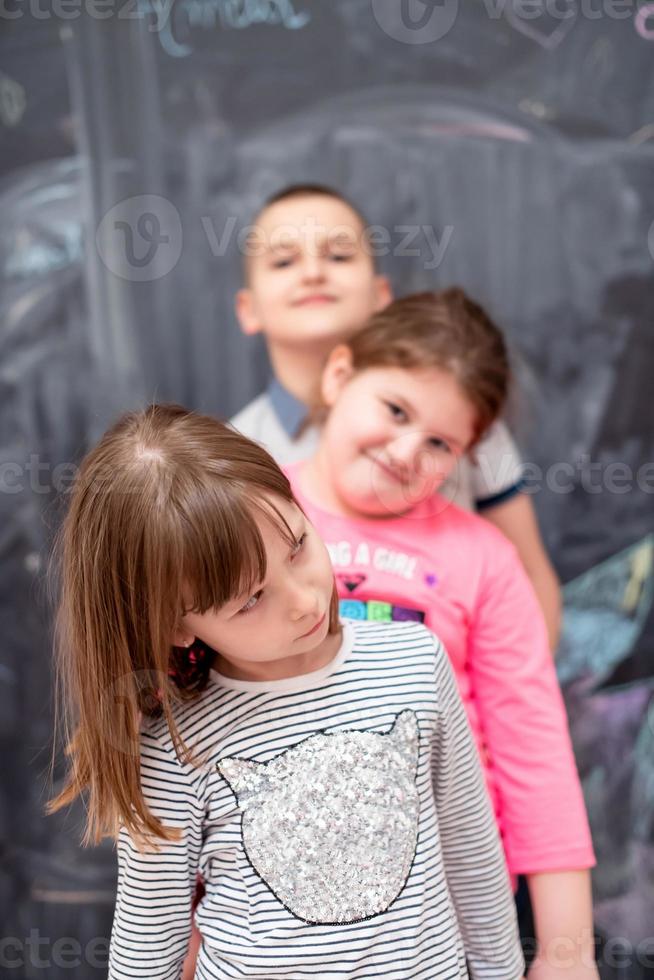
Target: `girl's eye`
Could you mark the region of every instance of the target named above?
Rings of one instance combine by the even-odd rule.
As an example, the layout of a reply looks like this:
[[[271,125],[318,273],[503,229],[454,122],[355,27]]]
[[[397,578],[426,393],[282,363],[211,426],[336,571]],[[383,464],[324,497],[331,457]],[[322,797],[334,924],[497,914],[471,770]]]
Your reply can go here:
[[[295,558],[299,554],[303,547],[306,540],[307,535],[305,531],[295,543],[292,549],[291,554],[291,559]]]
[[[335,262],[346,262],[350,261],[353,257],[352,253],[343,252],[341,253],[333,253],[330,255],[330,259]]]
[[[449,445],[443,440],[437,437],[434,437],[429,440],[430,447],[433,448],[450,453],[451,449]]]
[[[259,591],[249,598],[242,608],[239,610],[239,614],[244,614],[250,612],[258,603],[263,593],[263,590],[259,590]]]
[[[407,418],[407,414],[401,407],[396,404],[391,402],[387,402],[386,404],[392,417],[398,421],[405,421]]]

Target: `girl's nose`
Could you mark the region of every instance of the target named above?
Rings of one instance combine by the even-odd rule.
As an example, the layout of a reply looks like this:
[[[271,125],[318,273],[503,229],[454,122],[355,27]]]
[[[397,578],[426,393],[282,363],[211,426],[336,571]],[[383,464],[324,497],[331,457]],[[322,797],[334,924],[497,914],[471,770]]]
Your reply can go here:
[[[392,464],[400,470],[411,473],[417,469],[422,441],[421,433],[405,431],[388,445],[387,450],[389,458]]]
[[[295,583],[291,586],[290,599],[291,618],[295,623],[308,616],[317,615],[319,608],[318,594],[312,586]]]

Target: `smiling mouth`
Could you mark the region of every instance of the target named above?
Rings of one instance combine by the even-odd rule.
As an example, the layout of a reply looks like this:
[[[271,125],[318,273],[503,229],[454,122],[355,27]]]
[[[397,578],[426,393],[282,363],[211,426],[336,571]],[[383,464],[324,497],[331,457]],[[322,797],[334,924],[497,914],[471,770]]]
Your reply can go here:
[[[296,301],[294,305],[298,306],[313,305],[320,305],[329,304],[335,302],[335,297],[325,294],[314,294]]]
[[[401,471],[395,469],[384,463],[377,457],[369,455],[369,459],[392,481],[400,485],[404,485],[407,481]]]
[[[316,624],[308,631],[304,634],[301,635],[298,639],[305,638],[314,634],[322,625],[326,617],[326,614],[323,614]]]

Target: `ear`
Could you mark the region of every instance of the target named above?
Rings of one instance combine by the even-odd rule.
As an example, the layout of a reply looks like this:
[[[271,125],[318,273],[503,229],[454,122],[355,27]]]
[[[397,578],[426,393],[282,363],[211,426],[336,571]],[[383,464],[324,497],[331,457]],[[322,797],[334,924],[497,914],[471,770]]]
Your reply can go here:
[[[262,331],[260,320],[256,312],[254,299],[251,289],[243,288],[238,291],[235,298],[235,310],[242,332],[246,335],[253,335]]]
[[[181,626],[175,630],[172,640],[172,645],[179,647],[190,647],[195,639],[195,636],[182,626]]]
[[[347,345],[340,343],[330,354],[322,374],[321,385],[321,393],[324,404],[331,408],[336,401],[344,387],[354,374],[351,351]]]
[[[375,276],[375,288],[376,294],[374,308],[374,312],[378,312],[386,307],[393,299],[393,294],[391,285],[389,280],[386,276],[380,275]]]

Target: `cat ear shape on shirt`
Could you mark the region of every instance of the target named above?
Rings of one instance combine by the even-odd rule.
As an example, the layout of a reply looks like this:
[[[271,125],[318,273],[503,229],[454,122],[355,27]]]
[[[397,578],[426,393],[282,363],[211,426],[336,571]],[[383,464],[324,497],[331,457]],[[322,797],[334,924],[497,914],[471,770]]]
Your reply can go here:
[[[405,710],[398,715],[388,736],[394,745],[401,753],[405,759],[411,763],[414,769],[417,768],[419,747],[419,728],[416,714],[411,710]]]
[[[216,768],[229,784],[235,794],[239,796],[247,791],[256,792],[266,780],[266,765],[249,760],[234,758],[227,758],[216,764]]]
[[[260,763],[250,760],[235,758],[226,758],[216,764],[217,771],[225,778],[236,795],[241,798],[241,802],[245,802],[244,797],[249,797],[265,787],[269,783],[270,773],[267,763]],[[389,732],[379,737],[389,740],[392,745],[401,755],[404,761],[410,763],[413,769],[417,767],[419,743],[419,727],[415,713],[409,709],[398,714]]]

